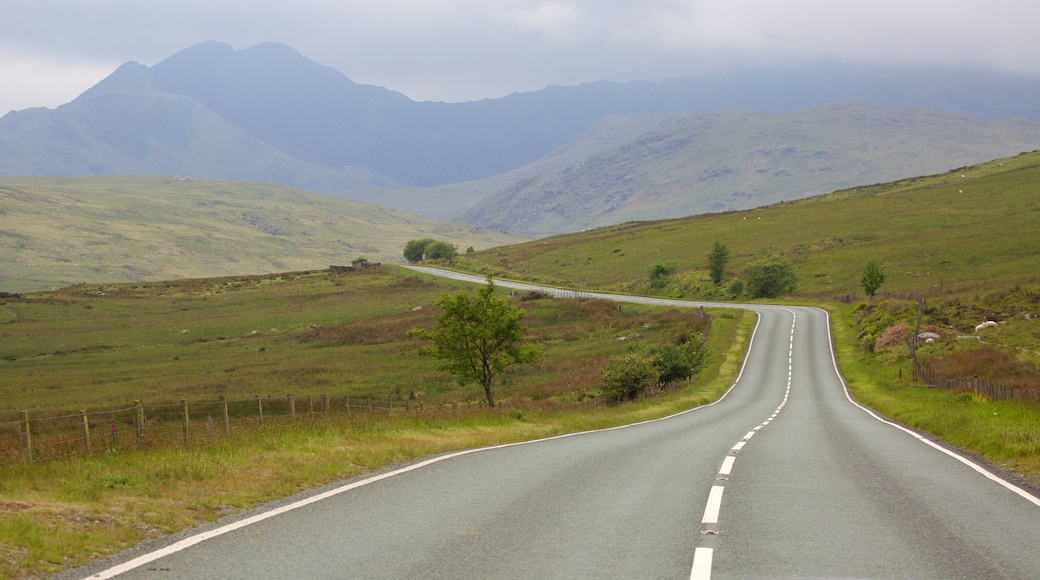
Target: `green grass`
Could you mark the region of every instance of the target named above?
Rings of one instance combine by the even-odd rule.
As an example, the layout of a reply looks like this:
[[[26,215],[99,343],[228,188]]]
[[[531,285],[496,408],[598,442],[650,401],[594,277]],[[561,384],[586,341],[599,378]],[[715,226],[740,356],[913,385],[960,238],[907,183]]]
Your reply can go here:
[[[0,234],[0,291],[25,292],[56,288],[80,282],[103,283],[257,274],[325,268],[332,264],[344,265],[361,256],[373,261],[400,262],[406,240],[431,236],[465,247],[485,248],[521,240],[516,237],[478,230],[459,224],[446,224],[397,211],[270,184],[200,180],[183,181],[159,176],[82,178],[0,177],[0,206],[4,210]]]
[[[0,467],[0,577],[37,577],[84,564],[152,538],[182,530],[258,504],[397,463],[447,451],[537,438],[660,417],[717,399],[734,378],[755,318],[750,313],[725,310],[714,314],[708,363],[696,383],[654,398],[615,407],[588,406],[599,365],[628,346],[616,338],[639,332],[646,340],[670,340],[698,323],[696,312],[630,307],[597,301],[542,299],[523,301],[530,338],[545,348],[546,362],[511,372],[495,394],[508,406],[491,410],[468,406],[454,411],[366,412],[238,424],[229,436],[198,436],[188,448],[174,440],[150,444],[143,453],[114,450],[33,463],[14,461]],[[103,296],[77,288],[33,295],[3,305],[32,321],[1,337],[0,401],[7,412],[30,405],[36,414],[77,405],[114,405],[145,395],[155,401],[254,392],[259,381],[280,393],[289,391],[405,397],[399,387],[422,388],[426,402],[476,400],[478,388],[460,384],[435,369],[435,362],[417,355],[418,344],[404,336],[403,328],[430,322],[435,297],[457,288],[394,269],[340,275],[319,272],[105,287]],[[256,322],[289,311],[295,325],[277,333],[250,334]],[[37,385],[60,384],[66,388],[31,391],[24,381]]]

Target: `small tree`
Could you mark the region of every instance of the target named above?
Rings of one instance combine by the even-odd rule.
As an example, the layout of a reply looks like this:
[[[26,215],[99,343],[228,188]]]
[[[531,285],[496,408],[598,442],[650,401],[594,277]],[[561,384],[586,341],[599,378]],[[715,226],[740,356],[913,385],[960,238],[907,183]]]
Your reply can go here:
[[[435,357],[443,361],[441,368],[463,379],[475,380],[481,385],[488,405],[493,407],[495,403],[492,391],[492,383],[495,377],[511,365],[538,362],[543,356],[537,346],[520,343],[526,330],[520,323],[525,311],[512,306],[507,298],[496,295],[493,280],[489,274],[485,286],[480,289],[475,300],[466,292],[442,295],[437,302],[442,312],[435,317],[435,326],[432,331],[416,327],[407,334],[432,342],[431,346],[420,349],[420,355]]]
[[[675,266],[658,262],[651,266],[648,275],[651,287],[656,288],[661,288],[667,285],[669,276],[675,271]]]
[[[706,337],[700,333],[694,333],[692,338],[686,339],[685,342],[675,344],[663,343],[651,343],[642,349],[644,355],[653,359],[659,374],[659,381],[666,383],[683,380],[696,375],[702,368],[707,355],[706,344]]]
[[[715,241],[712,250],[708,255],[708,267],[711,280],[716,284],[720,284],[725,275],[725,270],[729,261],[730,250],[726,244],[720,241]]]
[[[458,247],[456,245],[441,241],[434,241],[425,247],[425,259],[442,259],[451,262],[458,254]]]
[[[797,285],[797,278],[792,266],[787,262],[779,258],[770,258],[748,266],[745,270],[746,290],[751,298],[774,298],[785,293],[793,292]]]
[[[636,351],[630,351],[611,358],[604,369],[600,373],[600,392],[609,403],[617,403],[633,399],[660,380],[660,374],[657,368],[655,358]]]
[[[882,286],[885,281],[886,277],[880,265],[875,261],[869,261],[864,269],[860,283],[865,292],[873,299],[878,289]]]
[[[428,238],[412,240],[406,242],[403,253],[406,260],[411,263],[421,262],[424,258],[426,253],[426,249],[428,245],[432,244],[435,240]]]

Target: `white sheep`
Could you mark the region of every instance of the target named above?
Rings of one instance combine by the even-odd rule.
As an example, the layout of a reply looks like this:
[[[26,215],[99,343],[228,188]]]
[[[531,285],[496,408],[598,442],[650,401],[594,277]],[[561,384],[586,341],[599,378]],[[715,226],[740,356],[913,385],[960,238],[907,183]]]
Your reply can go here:
[[[975,327],[975,332],[977,333],[982,330],[986,328],[993,328],[999,325],[994,321],[985,321]]]

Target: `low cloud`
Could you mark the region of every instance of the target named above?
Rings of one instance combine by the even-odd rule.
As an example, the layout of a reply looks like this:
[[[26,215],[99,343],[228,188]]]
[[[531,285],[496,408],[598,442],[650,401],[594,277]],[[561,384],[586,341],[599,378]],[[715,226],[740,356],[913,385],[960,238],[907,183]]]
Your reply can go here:
[[[552,84],[574,84],[594,80],[625,80],[689,76],[708,70],[735,66],[789,64],[819,61],[906,65],[943,65],[993,69],[1025,75],[1040,75],[1040,36],[1034,29],[1040,18],[1040,4],[1032,0],[840,0],[479,0],[259,0],[248,2],[221,0],[51,0],[7,5],[0,23],[0,69],[5,88],[0,109],[53,104],[70,99],[129,59],[152,65],[179,50],[209,39],[244,48],[266,41],[281,42],[359,82],[385,86],[417,99],[469,100],[540,88]]]

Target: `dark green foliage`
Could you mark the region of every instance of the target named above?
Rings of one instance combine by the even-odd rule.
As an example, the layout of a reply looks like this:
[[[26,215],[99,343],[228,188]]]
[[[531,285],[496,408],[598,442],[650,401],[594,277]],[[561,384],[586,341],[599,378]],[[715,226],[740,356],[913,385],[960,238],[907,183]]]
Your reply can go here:
[[[712,251],[708,255],[708,267],[711,280],[716,284],[720,284],[725,274],[725,269],[729,263],[730,250],[726,244],[718,240],[714,242]]]
[[[405,245],[403,253],[405,259],[411,263],[416,263],[422,261],[425,256],[427,246],[433,243],[435,240],[428,238],[423,239],[409,240]]]
[[[734,298],[739,298],[744,292],[745,286],[744,282],[740,279],[733,279],[730,283],[728,288],[730,295]]]
[[[871,297],[874,297],[877,291],[885,281],[886,276],[881,267],[877,262],[872,260],[868,262],[864,270],[860,283],[865,292]]]
[[[494,406],[492,380],[510,365],[541,361],[542,353],[536,346],[521,344],[526,328],[519,324],[525,312],[512,306],[507,298],[496,295],[493,280],[488,275],[486,285],[480,289],[475,300],[468,292],[442,295],[437,302],[442,311],[435,319],[435,328],[431,331],[421,328],[413,328],[407,334],[432,342],[432,346],[421,349],[420,354],[443,360],[441,368],[463,380],[474,380],[480,383],[489,406]]]
[[[630,351],[611,358],[606,366],[600,373],[600,394],[610,403],[617,403],[633,399],[646,390],[660,381],[660,374],[655,363],[655,358],[637,351]]]
[[[425,259],[434,260],[440,260],[451,261],[458,256],[458,249],[457,245],[437,240],[426,246],[425,251]]]
[[[653,359],[659,374],[659,380],[665,383],[683,380],[691,377],[697,374],[703,366],[707,353],[705,348],[706,336],[695,332],[693,338],[679,344],[650,344],[642,349],[643,354]]]
[[[747,291],[751,298],[774,298],[786,293],[793,292],[797,286],[797,278],[791,264],[779,258],[773,257],[747,266],[745,270],[745,276],[747,280]]]
[[[660,288],[667,285],[668,279],[674,272],[676,268],[672,265],[657,262],[651,266],[648,276],[651,287]]]

